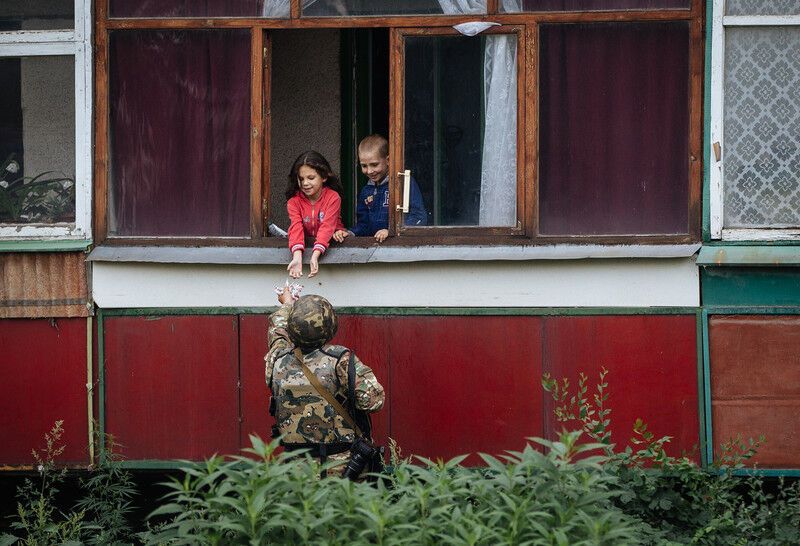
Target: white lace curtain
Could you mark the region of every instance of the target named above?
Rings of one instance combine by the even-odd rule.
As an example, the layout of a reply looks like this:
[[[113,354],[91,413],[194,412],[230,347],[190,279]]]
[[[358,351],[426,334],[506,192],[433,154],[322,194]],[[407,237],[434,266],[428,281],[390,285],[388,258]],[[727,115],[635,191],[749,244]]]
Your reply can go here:
[[[514,226],[516,219],[516,190],[517,94],[517,40],[515,35],[488,35],[486,41],[484,60],[484,110],[485,114],[482,157],[479,226]],[[486,12],[486,0],[438,0],[443,12],[447,14],[473,14]]]

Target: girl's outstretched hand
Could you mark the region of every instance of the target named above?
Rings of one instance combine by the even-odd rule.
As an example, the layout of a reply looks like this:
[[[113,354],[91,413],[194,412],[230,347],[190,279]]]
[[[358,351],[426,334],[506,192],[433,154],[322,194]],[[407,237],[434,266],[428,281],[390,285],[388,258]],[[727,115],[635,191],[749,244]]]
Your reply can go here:
[[[340,243],[344,241],[347,237],[351,235],[351,232],[347,230],[338,230],[334,232],[333,237],[334,240]]]
[[[310,271],[308,276],[309,278],[313,277],[318,273],[319,267],[319,259],[320,251],[316,250],[312,252],[309,264],[310,266]]]
[[[296,279],[302,277],[302,253],[298,251],[294,254],[293,258],[287,267],[288,272],[290,277]]]

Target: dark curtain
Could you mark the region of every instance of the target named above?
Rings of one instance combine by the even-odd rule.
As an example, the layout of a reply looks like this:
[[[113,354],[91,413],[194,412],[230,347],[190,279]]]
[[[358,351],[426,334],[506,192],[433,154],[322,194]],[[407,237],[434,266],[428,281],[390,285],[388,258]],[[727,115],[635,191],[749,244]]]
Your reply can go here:
[[[690,9],[690,0],[523,0],[523,11],[554,11],[615,10],[638,9]]]
[[[248,30],[210,31],[121,31],[112,33],[110,56],[110,98],[111,168],[109,225],[111,234],[147,236],[249,236],[250,35]]]
[[[110,0],[110,17],[163,17],[167,18],[176,17],[247,17],[260,16],[264,0]]]
[[[540,163],[540,233],[555,235],[647,234],[684,234],[688,232],[689,27],[685,22],[673,23],[626,23],[583,25],[548,25],[541,28]]]

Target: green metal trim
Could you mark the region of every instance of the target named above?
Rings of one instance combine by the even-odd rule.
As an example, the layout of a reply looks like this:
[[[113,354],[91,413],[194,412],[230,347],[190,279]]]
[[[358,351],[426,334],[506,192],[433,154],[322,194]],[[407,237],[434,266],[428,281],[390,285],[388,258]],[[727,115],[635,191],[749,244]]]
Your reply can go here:
[[[704,307],[787,307],[800,306],[800,270],[796,267],[776,267],[772,268],[755,266],[727,267],[715,267],[701,266],[700,271],[701,300]]]
[[[800,469],[763,469],[756,468],[752,469],[741,469],[733,471],[733,474],[737,476],[749,476],[772,477],[800,477]]]
[[[701,410],[705,427],[701,431],[701,439],[704,443],[704,449],[701,449],[701,456],[705,455],[703,462],[704,465],[711,465],[714,459],[713,452],[713,438],[712,417],[711,394],[710,353],[708,319],[708,311],[704,308],[701,312],[702,344],[703,357],[701,361],[703,377],[702,383],[703,389],[703,405]]]
[[[2,240],[0,243],[0,252],[56,252],[79,251],[85,251],[92,245],[92,241],[88,240],[21,240],[17,241],[11,240]]]
[[[697,366],[696,370],[697,376],[698,412],[700,442],[699,447],[701,466],[706,466],[708,462],[706,450],[707,442],[706,428],[708,420],[706,416],[706,401],[708,398],[706,394],[706,388],[707,382],[705,378],[705,339],[703,325],[704,316],[702,310],[698,309],[696,312],[696,350]]]
[[[704,90],[704,110],[703,159],[703,177],[702,206],[702,240],[706,242],[711,240],[710,219],[710,164],[711,160],[710,145],[711,123],[711,64],[713,17],[713,1],[707,1],[706,6],[705,61]]]
[[[273,307],[223,308],[138,308],[104,309],[104,315],[109,317],[128,316],[159,316],[182,315],[227,315],[250,314],[266,314],[274,312],[278,306]]]
[[[543,308],[523,307],[467,307],[461,308],[443,307],[439,308],[425,307],[337,307],[338,314],[364,315],[433,316],[581,316],[600,315],[679,315],[694,314],[700,309],[697,307],[558,307]],[[273,313],[278,307],[248,307],[246,308],[130,308],[101,310],[102,315],[109,317],[124,316],[214,315],[261,314]]]
[[[182,470],[192,463],[201,461],[189,461],[176,459],[172,461],[168,460],[127,460],[119,461],[118,463],[121,467],[129,469],[152,470]]]
[[[406,316],[410,315],[433,316],[538,316],[579,316],[602,315],[683,315],[696,313],[698,307],[557,307],[544,308],[522,307],[473,307],[455,308],[443,307],[437,308],[419,307],[340,307],[336,311],[341,314],[380,315],[393,315]]]
[[[762,307],[754,306],[745,306],[741,307],[729,306],[706,306],[703,311],[710,315],[800,315],[800,307],[796,306],[786,307],[788,306],[766,306]]]
[[[800,266],[800,246],[729,246],[705,246],[701,248],[696,264],[706,266]]]
[[[105,313],[103,309],[98,309],[96,317],[97,321],[98,379],[98,396],[99,432],[101,439],[106,437],[105,393],[105,354],[104,323]],[[99,448],[99,459],[102,464],[106,461],[106,442],[101,440]]]
[[[756,241],[750,240],[733,241],[729,240],[720,240],[704,241],[703,246],[715,247],[720,246],[730,247],[749,246],[772,247],[800,246],[800,239],[789,239],[785,240],[760,240]],[[768,231],[766,228],[764,231]]]

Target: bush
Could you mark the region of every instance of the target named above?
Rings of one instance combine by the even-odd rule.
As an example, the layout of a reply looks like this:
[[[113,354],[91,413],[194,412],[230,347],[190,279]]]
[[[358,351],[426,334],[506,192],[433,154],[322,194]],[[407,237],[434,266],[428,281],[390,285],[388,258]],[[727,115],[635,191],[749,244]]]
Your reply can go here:
[[[147,543],[166,544],[487,544],[635,544],[635,521],[613,504],[618,492],[615,477],[604,470],[602,457],[588,455],[599,447],[594,444],[577,444],[579,433],[563,433],[558,441],[537,440],[544,452],[530,446],[499,459],[485,455],[486,469],[461,467],[464,456],[446,462],[421,459],[419,466],[400,461],[387,481],[355,483],[339,478],[319,479],[320,468],[311,458],[288,460],[285,454],[275,455],[278,442],[265,443],[251,436],[253,447],[245,451],[256,457],[239,457],[226,461],[217,456],[202,464],[187,464],[184,478],[169,483],[168,502],[153,512],[151,517],[170,516],[157,531],[142,537]]]

